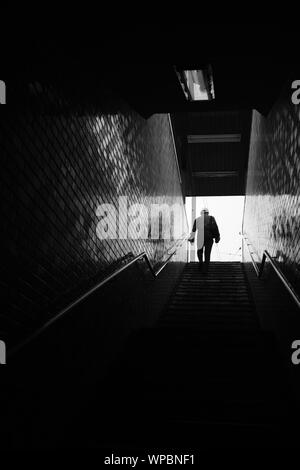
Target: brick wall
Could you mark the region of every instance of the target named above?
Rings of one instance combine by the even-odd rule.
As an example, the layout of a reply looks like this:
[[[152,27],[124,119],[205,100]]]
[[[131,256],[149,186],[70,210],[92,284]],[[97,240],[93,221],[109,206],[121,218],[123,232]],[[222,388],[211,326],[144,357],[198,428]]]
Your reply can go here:
[[[266,119],[257,112],[253,112],[249,159],[244,220],[244,230],[252,243],[257,261],[261,260],[264,248],[278,261],[283,271],[297,291],[300,293],[300,173],[300,107],[292,104],[288,86]]]
[[[253,112],[244,218],[244,231],[249,237],[256,261],[261,262],[263,250],[267,249],[271,255],[275,257],[284,273],[295,289],[300,295],[300,184],[300,107],[291,103],[289,86],[288,85],[266,119],[257,112]],[[299,368],[293,365],[291,359],[293,350],[291,346],[294,340],[300,338],[300,321],[298,308],[268,263],[266,264],[262,278],[258,279],[254,273],[247,247],[243,243],[243,260],[262,329],[272,331],[278,342],[282,358],[288,371],[293,397],[294,412],[300,409],[299,395],[300,387],[300,377]]]
[[[0,147],[2,166],[0,177],[1,202],[2,206],[1,229],[4,240],[4,253],[1,265],[1,294],[6,306],[1,318],[2,336],[13,327],[17,331],[19,327],[23,331],[39,325],[55,313],[58,306],[75,297],[111,270],[117,262],[131,251],[135,255],[145,250],[154,266],[164,260],[174,244],[173,240],[127,239],[101,240],[97,237],[96,229],[99,219],[97,212],[98,204],[111,203],[118,208],[118,196],[128,196],[128,203],[178,203],[183,206],[182,194],[176,164],[171,131],[167,115],[155,115],[148,120],[143,119],[123,103],[114,102],[110,108],[108,101],[103,108],[80,102],[70,102],[54,88],[36,82],[17,88],[19,101],[1,108],[0,121]],[[177,221],[183,234],[186,229],[186,221],[185,217]],[[186,258],[184,253],[178,257]]]

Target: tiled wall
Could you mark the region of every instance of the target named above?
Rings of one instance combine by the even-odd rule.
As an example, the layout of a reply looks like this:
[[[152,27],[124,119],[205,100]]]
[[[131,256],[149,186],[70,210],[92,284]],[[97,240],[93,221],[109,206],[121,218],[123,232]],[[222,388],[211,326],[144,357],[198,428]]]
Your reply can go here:
[[[267,118],[265,118],[257,112],[253,112],[248,171],[244,220],[244,230],[252,243],[257,261],[261,261],[263,250],[267,249],[278,261],[283,271],[300,295],[300,157],[300,106],[296,106],[291,103],[290,94],[287,89],[282,96],[274,106]]]
[[[68,103],[56,93],[36,83],[30,85],[20,108],[16,104],[11,110],[8,103],[0,116],[0,141],[1,163],[0,186],[2,210],[1,231],[5,238],[4,253],[1,264],[1,297],[6,299],[6,305],[2,318],[2,331],[20,324],[30,326],[43,323],[55,310],[55,305],[63,305],[66,298],[71,299],[106,273],[121,258],[131,252],[135,255],[145,250],[154,266],[164,260],[174,245],[173,240],[125,239],[101,240],[97,237],[96,228],[99,221],[97,210],[99,204],[110,203],[118,207],[118,196],[128,196],[128,203],[179,203],[183,209],[183,201],[168,115],[155,115],[147,121],[123,104],[118,108],[115,102],[110,112],[108,102],[103,110],[84,105],[68,107]],[[186,219],[183,212],[183,217],[174,223],[181,225],[178,231],[187,232]],[[40,106],[44,98],[47,105]]]

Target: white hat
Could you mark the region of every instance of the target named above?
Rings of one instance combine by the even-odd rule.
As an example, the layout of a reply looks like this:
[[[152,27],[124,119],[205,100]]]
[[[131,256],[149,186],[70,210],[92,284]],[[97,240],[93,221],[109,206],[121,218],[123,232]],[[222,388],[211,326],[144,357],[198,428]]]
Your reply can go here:
[[[208,207],[207,209],[206,207],[202,209],[201,212],[202,213],[209,213]]]

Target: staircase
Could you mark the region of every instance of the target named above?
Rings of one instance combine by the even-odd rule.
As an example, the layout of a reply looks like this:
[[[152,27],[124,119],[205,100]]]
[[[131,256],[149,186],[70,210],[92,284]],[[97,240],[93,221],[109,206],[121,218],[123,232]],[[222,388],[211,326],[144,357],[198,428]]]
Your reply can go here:
[[[211,331],[215,333],[219,331],[231,332],[244,330],[248,332],[255,331],[259,328],[257,319],[254,313],[254,307],[249,295],[244,273],[241,263],[237,262],[226,263],[222,262],[211,263],[208,274],[202,274],[197,263],[190,263],[186,266],[179,284],[162,317],[157,327],[199,328],[203,333]]]
[[[286,386],[287,380],[273,337],[260,329],[241,262],[213,262],[207,275],[200,273],[197,262],[187,264],[176,288],[159,321],[155,327],[140,331],[131,339],[120,360],[110,377],[106,401],[106,414],[101,411],[101,415],[94,414],[96,428],[102,422],[104,435],[95,439],[95,435],[89,437],[91,447],[101,441],[105,447],[116,449],[159,447],[203,449],[217,447],[256,447],[277,446],[287,434],[286,418],[288,413]]]

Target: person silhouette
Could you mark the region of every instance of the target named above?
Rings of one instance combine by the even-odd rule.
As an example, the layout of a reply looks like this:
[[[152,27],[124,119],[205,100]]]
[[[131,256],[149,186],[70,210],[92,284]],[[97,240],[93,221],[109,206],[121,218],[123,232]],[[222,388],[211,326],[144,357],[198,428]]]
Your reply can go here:
[[[209,215],[209,211],[207,208],[203,208],[200,217],[196,218],[193,225],[192,231],[188,240],[189,242],[193,243],[195,238],[195,234],[197,230],[197,254],[199,262],[199,270],[203,270],[203,250],[205,260],[203,273],[204,272],[205,275],[208,271],[213,240],[217,243],[220,241],[220,235],[218,227],[214,217]]]

